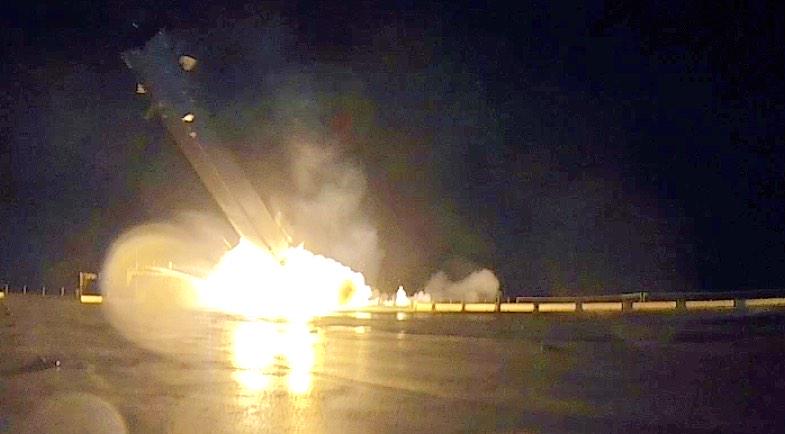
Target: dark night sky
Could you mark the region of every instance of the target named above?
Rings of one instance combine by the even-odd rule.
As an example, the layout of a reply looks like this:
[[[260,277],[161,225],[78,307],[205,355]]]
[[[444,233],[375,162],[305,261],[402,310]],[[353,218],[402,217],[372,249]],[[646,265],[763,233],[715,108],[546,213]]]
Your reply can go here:
[[[783,2],[691,2],[687,5],[619,0],[564,7],[545,2],[505,7],[471,3],[440,5],[406,2],[397,7],[339,2],[334,7],[293,1],[241,7],[205,2],[175,2],[164,8],[161,2],[7,2],[3,5],[0,128],[0,282],[58,286],[80,269],[97,269],[112,239],[131,226],[188,208],[219,212],[158,122],[144,119],[147,103],[133,94],[135,79],[119,58],[122,51],[141,45],[161,28],[197,36],[223,59],[211,89],[213,105],[264,112],[259,83],[271,75],[306,69],[325,76],[320,102],[328,129],[349,115],[354,157],[363,163],[369,182],[368,208],[374,216],[386,254],[378,284],[402,281],[413,287],[454,257],[497,270],[506,293],[591,293],[630,290],[724,290],[785,287],[785,47]],[[264,166],[265,154],[245,145],[273,135],[250,125],[259,120],[223,114],[225,133],[243,158]],[[361,96],[345,97],[338,71],[351,71],[352,82],[362,82]],[[255,37],[277,26],[284,28],[282,40],[258,48]],[[261,180],[259,190],[278,188],[273,180]],[[324,99],[355,102],[323,104]]]

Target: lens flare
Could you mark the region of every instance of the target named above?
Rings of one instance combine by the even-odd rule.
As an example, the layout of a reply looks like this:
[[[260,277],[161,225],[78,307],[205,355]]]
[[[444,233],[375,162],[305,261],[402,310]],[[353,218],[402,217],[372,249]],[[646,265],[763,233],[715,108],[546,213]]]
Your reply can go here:
[[[263,318],[293,320],[305,320],[341,309],[366,306],[371,295],[371,289],[365,282],[363,275],[332,259],[312,253],[301,246],[289,248],[281,252],[277,256],[245,239],[241,239],[237,246],[227,252],[206,278],[196,283],[198,303],[205,309],[244,316],[248,318]]]

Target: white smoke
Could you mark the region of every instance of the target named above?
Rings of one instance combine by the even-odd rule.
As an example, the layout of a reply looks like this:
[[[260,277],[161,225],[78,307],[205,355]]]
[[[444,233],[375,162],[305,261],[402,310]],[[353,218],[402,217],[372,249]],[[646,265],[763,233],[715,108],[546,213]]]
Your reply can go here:
[[[291,146],[291,171],[295,192],[290,204],[292,211],[289,215],[295,240],[304,240],[306,248],[335,259],[355,270],[362,272],[372,282],[377,276],[383,253],[379,245],[378,231],[365,209],[364,201],[367,190],[367,178],[360,165],[342,155],[337,148],[306,141],[301,138]]]
[[[492,271],[488,269],[483,269],[473,272],[464,278],[454,282],[444,271],[439,271],[432,275],[426,284],[423,290],[425,294],[430,295],[431,300],[436,301],[459,301],[468,302],[493,301],[496,299],[500,284],[498,279]]]

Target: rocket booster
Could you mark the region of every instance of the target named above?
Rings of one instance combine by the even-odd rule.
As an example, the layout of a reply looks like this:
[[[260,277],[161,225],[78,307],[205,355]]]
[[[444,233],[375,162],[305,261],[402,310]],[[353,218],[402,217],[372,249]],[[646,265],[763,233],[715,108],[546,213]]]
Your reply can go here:
[[[216,137],[205,124],[196,102],[199,89],[192,76],[192,71],[197,65],[197,60],[190,56],[178,52],[170,37],[162,31],[146,43],[142,49],[123,52],[123,59],[141,81],[136,93],[150,94],[154,109],[159,113],[163,123],[210,193],[216,201],[239,236],[267,248],[275,255],[289,247],[290,238],[275,220],[229,150],[219,145]]]

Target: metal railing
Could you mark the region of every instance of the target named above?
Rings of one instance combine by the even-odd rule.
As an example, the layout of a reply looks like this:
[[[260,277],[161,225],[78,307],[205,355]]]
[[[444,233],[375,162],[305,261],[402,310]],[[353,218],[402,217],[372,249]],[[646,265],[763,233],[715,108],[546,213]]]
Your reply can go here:
[[[45,285],[41,285],[40,287],[31,287],[27,285],[23,285],[20,287],[11,286],[9,283],[0,284],[0,290],[4,295],[15,294],[47,296],[56,296],[61,297],[73,295],[78,296],[78,288],[67,288],[64,286],[53,290]]]
[[[785,289],[755,289],[753,290],[719,291],[662,292],[637,292],[602,295],[570,296],[518,296],[513,299],[507,298],[508,302],[525,303],[572,302],[624,302],[635,301],[640,302],[670,300],[701,301],[723,299],[779,298],[785,296]]]

